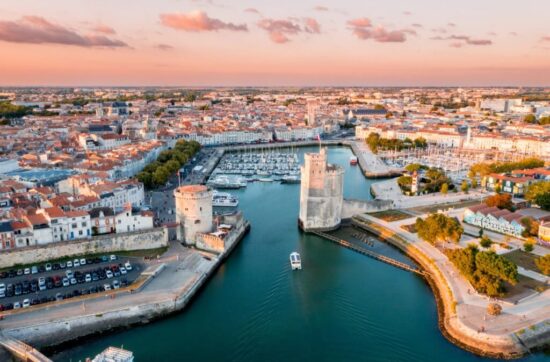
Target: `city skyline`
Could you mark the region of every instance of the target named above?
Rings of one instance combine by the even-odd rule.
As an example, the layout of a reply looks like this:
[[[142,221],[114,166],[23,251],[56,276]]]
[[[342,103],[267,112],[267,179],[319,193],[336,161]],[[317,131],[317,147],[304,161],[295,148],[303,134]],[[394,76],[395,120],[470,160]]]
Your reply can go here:
[[[544,86],[550,85],[550,33],[545,18],[550,6],[536,1],[523,1],[520,9],[511,1],[467,1],[456,5],[429,0],[412,3],[404,1],[375,2],[331,1],[304,1],[299,4],[281,0],[278,7],[267,1],[241,1],[233,3],[221,0],[203,1],[197,0],[163,1],[155,4],[145,1],[99,1],[93,2],[57,0],[46,3],[28,0],[0,4],[0,51],[4,55],[0,61],[0,77],[4,86],[342,86]],[[522,12],[530,16],[519,16]]]

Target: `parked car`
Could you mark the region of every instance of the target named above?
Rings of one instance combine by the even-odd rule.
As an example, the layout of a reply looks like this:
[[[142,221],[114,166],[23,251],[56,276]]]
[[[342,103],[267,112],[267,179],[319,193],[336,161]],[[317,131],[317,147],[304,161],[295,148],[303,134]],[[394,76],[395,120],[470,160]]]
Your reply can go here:
[[[114,275],[113,274],[111,270],[107,270],[105,273],[107,278],[113,278]]]
[[[70,282],[68,278],[66,277],[64,277],[62,281],[63,287],[68,287],[70,284]]]
[[[65,275],[66,273],[66,277],[70,279],[74,277],[74,273],[70,270],[66,270]]]
[[[31,274],[37,274],[38,272],[38,267],[36,266],[32,266],[31,270]]]
[[[110,255],[110,260],[113,261],[117,260],[117,256],[115,255]]]
[[[92,278],[91,273],[90,275],[89,273],[85,275],[85,282],[88,283],[92,281]]]
[[[113,283],[113,287],[114,289],[118,289],[120,288],[120,284],[118,280],[114,280]]]
[[[73,265],[75,268],[80,266],[80,262],[79,259],[74,259],[73,264]]]
[[[127,273],[127,271],[125,267],[120,267],[120,274],[122,275],[126,275]]]
[[[111,289],[111,288],[110,284],[104,284],[103,288],[104,288],[105,291],[110,291]]]
[[[30,299],[24,299],[23,302],[22,307],[25,308],[30,307],[31,304]]]
[[[127,271],[131,271],[132,270],[132,266],[128,260],[124,265],[124,266]]]
[[[73,266],[73,262],[71,261],[67,261],[66,266],[68,268],[72,268]]]
[[[29,268],[25,268],[24,270],[24,274],[27,275],[29,275],[31,273],[31,269]]]
[[[14,302],[13,307],[13,309],[20,309],[21,307],[21,306],[20,302],[16,301],[18,302]]]
[[[80,265],[82,266],[87,264],[87,262],[85,258],[81,258],[80,261]]]
[[[52,264],[48,263],[46,264],[45,265],[45,270],[47,271],[51,271],[52,269]]]

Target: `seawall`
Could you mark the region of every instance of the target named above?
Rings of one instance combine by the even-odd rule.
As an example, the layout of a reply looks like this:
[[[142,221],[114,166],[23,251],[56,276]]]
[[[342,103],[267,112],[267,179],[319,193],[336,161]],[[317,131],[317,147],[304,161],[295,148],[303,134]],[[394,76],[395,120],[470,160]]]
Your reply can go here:
[[[239,243],[250,228],[250,224],[246,220],[231,236],[227,250],[217,256],[209,269],[194,278],[180,288],[179,292],[153,302],[147,302],[106,310],[99,313],[88,314],[84,313],[75,317],[65,317],[53,318],[43,323],[27,324],[3,330],[5,334],[29,344],[37,348],[51,348],[81,339],[88,336],[100,334],[137,325],[149,323],[157,319],[165,317],[182,310],[187,305]]]
[[[408,255],[426,272],[424,276],[434,294],[437,306],[439,327],[442,333],[449,341],[458,346],[477,355],[491,358],[510,359],[519,358],[525,355],[535,345],[527,347],[512,333],[504,335],[490,335],[473,330],[462,322],[456,312],[457,305],[450,289],[439,269],[424,253],[390,230],[380,225],[355,216],[352,220],[353,224],[375,235],[396,247]]]
[[[124,251],[140,250],[161,248],[168,246],[168,240],[167,231],[163,228],[157,228],[148,230],[121,234],[111,234],[98,236],[87,239],[65,241],[43,245],[39,245],[16,249],[5,250],[0,252],[0,268],[7,268],[19,265],[23,265],[34,264],[67,257]]]

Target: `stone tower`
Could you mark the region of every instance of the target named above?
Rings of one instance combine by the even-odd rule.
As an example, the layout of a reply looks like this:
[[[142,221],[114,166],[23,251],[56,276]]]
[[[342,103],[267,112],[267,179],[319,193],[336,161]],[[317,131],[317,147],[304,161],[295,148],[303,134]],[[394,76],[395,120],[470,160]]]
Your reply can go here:
[[[305,160],[304,164],[301,168],[301,187],[300,202],[299,225],[305,231],[320,230],[318,231],[335,229],[340,225],[343,201],[343,178],[344,170],[340,166],[327,164],[327,159],[326,150],[322,149],[319,153],[309,153],[305,155]]]
[[[413,195],[417,195],[418,191],[418,185],[419,177],[417,171],[414,171],[412,174],[411,179],[412,177],[411,186],[411,194]]]
[[[176,207],[176,220],[179,224],[177,231],[178,239],[183,241],[189,245],[194,245],[196,241],[196,237],[197,233],[208,233],[212,231],[213,221],[212,190],[206,186],[202,185],[187,185],[176,188],[174,192]]]

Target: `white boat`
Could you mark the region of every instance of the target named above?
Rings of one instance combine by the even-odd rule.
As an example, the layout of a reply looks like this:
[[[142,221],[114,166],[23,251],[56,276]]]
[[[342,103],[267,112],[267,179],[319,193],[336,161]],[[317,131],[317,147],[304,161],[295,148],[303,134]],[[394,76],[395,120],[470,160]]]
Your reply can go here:
[[[214,190],[212,199],[213,203],[213,206],[218,207],[237,207],[239,202],[237,198],[229,193],[215,191]]]
[[[300,254],[296,252],[292,252],[290,255],[290,262],[292,270],[300,270],[302,269],[301,260]]]

